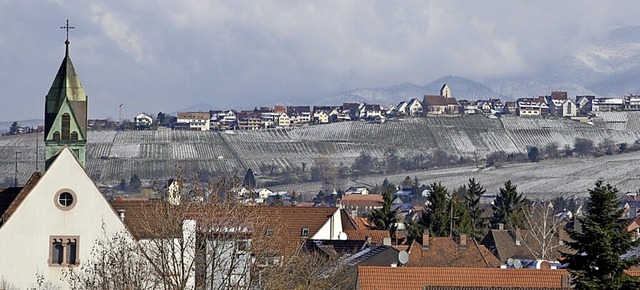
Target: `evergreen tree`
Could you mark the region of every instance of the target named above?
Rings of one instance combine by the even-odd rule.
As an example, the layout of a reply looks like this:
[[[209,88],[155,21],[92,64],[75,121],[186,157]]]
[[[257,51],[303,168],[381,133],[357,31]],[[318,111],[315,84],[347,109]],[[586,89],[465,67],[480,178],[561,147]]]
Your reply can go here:
[[[14,121],[11,125],[9,129],[9,133],[10,135],[14,135],[18,134],[18,123]]]
[[[119,183],[118,188],[118,189],[123,191],[126,190],[126,179],[124,178],[122,178]]]
[[[256,186],[256,182],[254,174],[251,168],[249,168],[246,173],[244,178],[243,185],[244,186],[254,189]]]
[[[422,236],[423,232],[423,226],[419,223],[416,222],[411,219],[409,219],[404,223],[406,224],[407,238],[407,244],[411,244],[414,240],[420,240]]]
[[[622,258],[627,252],[640,244],[639,240],[633,241],[630,232],[625,229],[625,224],[621,222],[622,210],[617,208],[618,201],[617,197],[618,189],[608,184],[604,185],[602,179],[595,183],[595,188],[589,190],[589,197],[586,216],[578,219],[582,224],[580,232],[572,229],[568,231],[570,239],[566,244],[576,253],[563,253],[567,257],[563,262],[568,264],[567,267],[573,278],[572,282],[577,289],[640,289],[640,282],[624,273],[626,269],[640,264],[640,258],[636,257]]]
[[[138,175],[137,174],[133,174],[130,178],[129,184],[130,190],[134,191],[138,191],[140,189],[141,185],[141,181]]]
[[[492,207],[494,211],[491,221],[491,225],[495,228],[499,223],[506,225],[509,229],[524,228],[524,223],[521,210],[528,200],[517,192],[517,186],[512,184],[509,179],[505,184],[504,188],[500,188],[500,192],[496,197],[493,203]]]
[[[528,151],[528,158],[530,162],[538,162],[539,160],[539,150],[538,148],[534,146],[535,147],[530,147]]]
[[[474,233],[474,228],[470,217],[470,213],[468,207],[464,203],[459,201],[457,196],[453,196],[450,200],[449,205],[450,214],[449,219],[450,227],[449,231],[450,236],[458,236],[461,234],[466,234],[472,236]]]
[[[372,211],[369,215],[369,220],[375,225],[375,229],[388,231],[392,239],[395,239],[395,235],[397,228],[396,224],[398,221],[396,210],[393,210],[392,207],[393,195],[395,191],[395,184],[389,183],[385,189],[383,196],[383,207],[380,209],[376,209]]]
[[[412,179],[408,176],[407,175],[401,184],[401,186],[404,190],[404,188],[411,188],[413,184],[413,183]]]
[[[474,235],[479,235],[484,231],[485,227],[483,222],[481,218],[482,213],[482,209],[480,207],[480,200],[482,196],[486,191],[482,185],[473,178],[471,178],[467,184],[466,193],[464,197],[464,204],[467,208],[473,229]]]
[[[449,235],[449,218],[450,214],[449,209],[449,194],[447,188],[440,183],[435,183],[435,182],[430,185],[430,194],[427,199],[428,203],[427,210],[422,215],[419,221],[419,223],[423,228],[428,229],[433,236],[444,237]]]

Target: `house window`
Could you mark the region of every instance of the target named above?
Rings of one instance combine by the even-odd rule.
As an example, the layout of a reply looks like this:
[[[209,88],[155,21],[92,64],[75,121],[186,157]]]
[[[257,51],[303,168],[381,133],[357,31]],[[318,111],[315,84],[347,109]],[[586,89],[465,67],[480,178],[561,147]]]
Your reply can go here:
[[[49,266],[75,266],[79,264],[78,254],[79,248],[79,236],[52,236],[49,238],[50,242],[50,253]]]
[[[59,131],[55,131],[53,134],[53,140],[56,141],[60,141],[60,133]]]
[[[76,131],[72,131],[74,132],[71,132],[70,137],[71,140],[78,140],[78,133]]]
[[[301,231],[301,236],[306,237],[309,235],[309,229],[305,227],[306,228],[302,228]]]
[[[75,207],[75,206],[77,202],[77,197],[75,193],[69,189],[60,189],[54,196],[54,202],[56,206],[60,209],[65,211],[70,210]]]
[[[237,240],[236,243],[236,253],[239,254],[243,254],[249,251],[250,243],[250,241],[248,240]]]

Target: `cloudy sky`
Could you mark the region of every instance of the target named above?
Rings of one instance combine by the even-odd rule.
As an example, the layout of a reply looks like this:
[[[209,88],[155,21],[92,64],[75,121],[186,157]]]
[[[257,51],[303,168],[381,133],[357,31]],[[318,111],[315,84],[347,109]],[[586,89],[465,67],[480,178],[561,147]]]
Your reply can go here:
[[[117,117],[119,104],[124,104],[124,116],[129,118],[140,112],[176,111],[199,103],[207,103],[216,108],[252,108],[257,105],[309,103],[351,89],[367,87],[385,87],[405,82],[423,85],[446,75],[462,76],[478,81],[524,74],[570,53],[585,43],[591,42],[608,29],[620,25],[640,25],[640,1],[374,1],[370,0],[326,1],[293,0],[289,1],[121,0],[106,1],[86,0],[0,0],[0,121],[42,118],[44,98],[64,55],[65,32],[59,28],[68,18],[75,29],[70,32],[71,57],[89,98],[90,118]]]

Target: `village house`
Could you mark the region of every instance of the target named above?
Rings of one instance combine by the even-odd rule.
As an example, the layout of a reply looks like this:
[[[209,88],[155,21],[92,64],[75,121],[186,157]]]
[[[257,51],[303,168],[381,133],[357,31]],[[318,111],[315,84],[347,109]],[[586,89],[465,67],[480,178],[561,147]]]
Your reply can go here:
[[[568,100],[567,93],[568,92],[557,91],[553,91],[550,96],[544,96],[544,99],[545,103],[549,108],[549,115],[559,116],[563,116],[563,104]]]
[[[311,110],[309,106],[291,106],[287,107],[287,114],[290,118],[291,119],[291,123],[295,125],[303,124],[307,124],[311,122]]]
[[[329,123],[329,113],[328,115],[327,111],[321,110],[316,110],[318,111],[314,111],[313,118],[313,122],[317,124],[324,124]]]
[[[237,119],[237,125],[239,130],[255,130],[259,129],[264,128],[263,123],[262,115],[260,113],[251,111],[241,111],[236,115]]]
[[[622,98],[593,98],[591,102],[591,107],[593,112],[604,111],[619,111],[623,110],[624,106],[624,99]]]
[[[210,125],[211,117],[209,112],[179,112],[177,116],[177,120],[174,129],[177,130],[188,130],[205,131],[209,131],[211,127]]]
[[[575,117],[579,115],[578,107],[577,106],[575,102],[571,99],[567,99],[562,103],[561,108],[562,113],[561,114],[562,117]]]
[[[147,129],[151,127],[151,126],[154,122],[153,117],[145,113],[142,113],[134,117],[134,122],[135,128],[139,130],[142,129]]]
[[[581,116],[585,116],[592,111],[592,102],[595,97],[596,96],[581,95],[583,96],[576,96],[576,104]]]
[[[367,214],[376,209],[382,208],[384,200],[382,195],[378,194],[368,194],[364,195],[358,194],[347,194],[349,195],[344,195],[340,201],[341,207],[349,211],[354,211],[359,216],[363,216]]]
[[[540,100],[540,98],[521,98],[516,101],[516,115],[521,117],[540,116],[545,116],[548,114],[549,108],[545,103]]]
[[[406,109],[406,114],[410,116],[416,117],[419,116],[423,116],[424,114],[422,103],[416,98],[412,98],[407,104]]]

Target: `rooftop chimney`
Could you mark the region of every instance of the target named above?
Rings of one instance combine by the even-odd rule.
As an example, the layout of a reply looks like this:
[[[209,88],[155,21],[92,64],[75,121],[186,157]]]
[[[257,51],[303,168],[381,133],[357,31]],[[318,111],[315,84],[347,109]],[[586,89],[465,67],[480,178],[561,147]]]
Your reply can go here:
[[[459,243],[461,247],[467,247],[467,235],[465,234],[461,234],[459,238]]]
[[[121,220],[123,223],[125,218],[125,214],[126,210],[122,209],[119,209],[121,210],[118,210],[120,220]]]
[[[384,237],[383,240],[383,245],[385,245],[390,246],[391,244],[391,238],[389,237]]]
[[[504,230],[504,224],[502,223],[498,223],[497,227],[498,225],[498,230]]]
[[[429,231],[424,229],[422,237],[423,241],[423,251],[428,251],[429,249]]]

